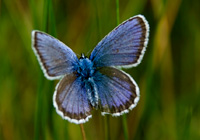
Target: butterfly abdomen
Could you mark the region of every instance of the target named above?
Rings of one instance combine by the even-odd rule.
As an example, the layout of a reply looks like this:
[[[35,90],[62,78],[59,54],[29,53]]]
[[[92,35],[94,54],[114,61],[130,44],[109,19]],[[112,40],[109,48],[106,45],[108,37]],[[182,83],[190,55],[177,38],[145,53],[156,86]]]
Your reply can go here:
[[[88,98],[89,101],[93,108],[94,107],[96,110],[98,108],[98,104],[99,98],[98,94],[97,87],[93,79],[93,77],[91,77],[86,81],[84,82],[85,84],[86,91]]]

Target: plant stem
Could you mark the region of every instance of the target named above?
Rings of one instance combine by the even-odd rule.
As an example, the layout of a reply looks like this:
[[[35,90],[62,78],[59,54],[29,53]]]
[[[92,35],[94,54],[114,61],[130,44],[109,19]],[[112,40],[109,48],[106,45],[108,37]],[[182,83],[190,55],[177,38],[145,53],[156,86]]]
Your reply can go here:
[[[86,140],[86,137],[84,129],[83,124],[80,124],[81,131],[83,140]]]

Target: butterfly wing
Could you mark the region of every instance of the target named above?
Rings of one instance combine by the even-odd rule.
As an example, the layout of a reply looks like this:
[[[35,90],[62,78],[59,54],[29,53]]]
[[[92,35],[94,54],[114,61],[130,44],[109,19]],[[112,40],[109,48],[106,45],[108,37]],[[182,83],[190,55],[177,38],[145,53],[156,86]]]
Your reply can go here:
[[[142,59],[147,46],[149,33],[149,26],[145,18],[141,15],[137,15],[127,20],[121,24],[108,34],[105,38],[101,40],[92,52],[90,56],[90,60],[92,60],[97,67],[110,66],[115,66],[130,67],[138,65],[141,61]]]
[[[78,59],[75,54],[70,48],[60,41],[53,37],[45,33],[38,31],[32,31],[32,47],[36,55],[44,73],[47,78],[51,80],[60,78],[61,76],[65,74],[69,74],[73,72],[73,67],[74,63],[77,63]]]
[[[86,122],[92,116],[90,110],[91,112],[91,106],[88,100],[85,87],[80,78],[76,78],[78,77],[74,74],[69,74],[71,75],[66,75],[57,85],[56,90],[54,93],[54,97],[53,99],[54,105],[58,114],[63,118],[66,119],[71,122],[78,124]]]
[[[110,67],[103,67],[99,69],[99,73],[96,74],[95,82],[97,87],[98,92],[100,101],[100,107],[99,107],[101,110],[103,115],[106,114],[111,114],[114,116],[118,116],[124,113],[127,113],[129,108],[130,109],[134,108],[139,100],[139,89],[135,81],[129,75],[124,72],[114,68]]]

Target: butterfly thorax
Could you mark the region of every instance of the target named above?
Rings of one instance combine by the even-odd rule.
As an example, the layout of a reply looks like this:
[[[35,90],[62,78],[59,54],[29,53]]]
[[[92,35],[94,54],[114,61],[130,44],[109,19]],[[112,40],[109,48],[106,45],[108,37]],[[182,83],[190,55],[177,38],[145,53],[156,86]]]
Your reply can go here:
[[[80,78],[87,79],[93,76],[93,75],[95,71],[94,67],[93,66],[93,62],[87,58],[86,57],[82,58],[82,56],[79,60],[79,61],[76,72],[77,72],[77,76],[79,77],[80,76],[82,77]]]

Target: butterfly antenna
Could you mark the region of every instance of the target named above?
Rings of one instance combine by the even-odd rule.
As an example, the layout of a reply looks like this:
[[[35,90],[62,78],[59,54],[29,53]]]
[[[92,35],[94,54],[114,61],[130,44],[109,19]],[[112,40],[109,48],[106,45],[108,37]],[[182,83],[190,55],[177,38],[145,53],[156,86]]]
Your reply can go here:
[[[80,54],[76,54],[78,58],[82,56]]]
[[[86,56],[90,56],[88,55],[91,54],[92,50],[91,49],[87,52]]]

